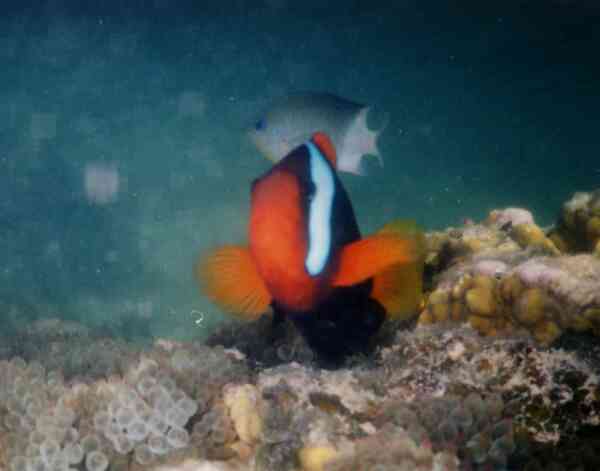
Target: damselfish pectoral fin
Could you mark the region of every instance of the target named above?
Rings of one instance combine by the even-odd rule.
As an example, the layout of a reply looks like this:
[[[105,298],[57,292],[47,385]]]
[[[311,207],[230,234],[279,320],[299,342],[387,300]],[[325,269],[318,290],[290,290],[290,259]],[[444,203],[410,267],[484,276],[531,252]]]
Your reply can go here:
[[[344,248],[341,255],[339,270],[332,283],[338,286],[348,286],[372,278],[373,286],[371,297],[383,305],[389,318],[396,319],[406,317],[415,312],[421,300],[424,257],[424,236],[413,222],[395,221],[388,224],[372,236],[349,245]]]
[[[217,249],[200,259],[195,268],[195,273],[202,292],[212,301],[226,311],[243,319],[252,320],[256,319],[266,312],[271,301],[271,296],[257,270],[248,248],[240,246],[225,246]]]

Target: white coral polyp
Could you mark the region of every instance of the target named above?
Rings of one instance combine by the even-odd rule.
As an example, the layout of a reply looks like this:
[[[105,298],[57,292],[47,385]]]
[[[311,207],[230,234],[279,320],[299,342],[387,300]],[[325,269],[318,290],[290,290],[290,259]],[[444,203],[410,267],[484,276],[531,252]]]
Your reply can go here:
[[[559,269],[547,266],[547,265],[539,261],[531,260],[524,263],[517,268],[517,273],[523,282],[529,285],[539,285],[546,286],[550,284],[557,283],[563,276],[563,271]]]

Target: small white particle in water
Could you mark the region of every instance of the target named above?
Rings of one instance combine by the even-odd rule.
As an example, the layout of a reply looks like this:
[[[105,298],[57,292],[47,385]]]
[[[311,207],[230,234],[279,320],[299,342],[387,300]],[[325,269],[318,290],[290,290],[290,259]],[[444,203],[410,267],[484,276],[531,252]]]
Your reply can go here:
[[[197,310],[193,309],[190,313],[195,319],[194,321],[197,326],[199,326],[203,323],[205,315],[204,312]]]
[[[120,182],[119,174],[115,164],[92,163],[87,165],[84,172],[84,187],[86,196],[89,202],[101,205],[111,203],[117,200],[119,190]]]

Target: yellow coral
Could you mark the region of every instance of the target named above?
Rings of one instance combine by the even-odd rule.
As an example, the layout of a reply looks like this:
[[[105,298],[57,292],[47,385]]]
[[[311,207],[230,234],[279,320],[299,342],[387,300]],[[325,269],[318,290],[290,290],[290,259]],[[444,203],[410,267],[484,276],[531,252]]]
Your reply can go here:
[[[453,287],[451,291],[451,295],[453,299],[461,299],[463,296],[466,289],[472,286],[472,277],[467,274],[462,276],[458,281]]]
[[[546,296],[542,290],[538,288],[532,288],[526,290],[522,295],[515,307],[515,315],[519,322],[523,323],[527,326],[531,326],[536,324],[544,318],[544,312],[547,307]]]
[[[600,216],[594,216],[587,221],[586,228],[587,237],[588,237],[590,241],[600,240]]]
[[[484,335],[492,335],[495,333],[495,329],[493,323],[490,319],[474,315],[468,317],[468,321],[471,327],[476,330],[480,333]]]
[[[523,289],[523,284],[518,276],[514,275],[510,275],[503,278],[500,285],[500,294],[506,302],[512,302],[519,297]]]
[[[536,224],[519,224],[514,226],[511,232],[511,236],[515,239],[520,246],[524,248],[531,247],[535,247],[542,248],[548,252],[556,255],[560,253],[560,252],[554,244]]]
[[[258,405],[260,396],[255,386],[248,384],[230,387],[225,390],[224,401],[227,408],[237,434],[242,442],[249,443],[253,443],[257,442],[262,432],[262,419],[259,413],[259,409]]]
[[[560,252],[566,253],[572,250],[573,245],[572,241],[570,241],[566,238],[564,234],[556,232],[552,232],[548,237]]]
[[[600,307],[591,307],[587,309],[586,309],[584,313],[584,318],[591,322],[591,323],[600,325]]]
[[[327,445],[321,446],[306,446],[299,451],[298,456],[302,470],[307,471],[323,471],[328,463],[334,459],[335,459],[338,454],[337,450],[331,446]]]
[[[490,291],[493,291],[495,287],[496,281],[495,279],[489,276],[483,275],[478,275],[473,278],[472,283],[475,287],[479,287],[484,288]]]
[[[542,230],[536,225],[531,224],[519,224],[514,226],[511,232],[511,236],[523,247],[526,247],[532,245],[542,245],[546,237]]]
[[[434,323],[434,319],[432,314],[428,309],[424,309],[419,316],[418,321],[418,325],[429,325]]]
[[[428,309],[432,316],[432,322],[443,322],[448,320],[449,314],[449,295],[448,291],[438,289],[431,293],[428,299]]]
[[[446,303],[438,303],[430,306],[431,311],[435,322],[443,322],[448,320],[449,316],[449,310],[450,306]]]
[[[489,316],[493,315],[496,309],[496,302],[492,290],[483,286],[479,286],[469,290],[466,294],[466,300],[467,306],[472,313],[484,316]]]
[[[428,299],[429,304],[432,304],[447,303],[448,299],[448,292],[444,290],[438,289],[431,293]]]
[[[472,239],[465,239],[463,242],[464,246],[467,250],[471,252],[476,253],[480,251],[484,248],[484,243],[481,241],[475,238],[470,238]]]
[[[592,327],[592,322],[583,315],[575,315],[571,320],[569,327],[574,330],[578,332],[582,332],[590,330]]]
[[[463,306],[461,302],[453,302],[451,306],[450,317],[452,321],[459,321],[463,319]]]
[[[544,321],[535,326],[533,332],[534,338],[543,345],[548,346],[561,335],[562,331],[556,323],[552,321]]]

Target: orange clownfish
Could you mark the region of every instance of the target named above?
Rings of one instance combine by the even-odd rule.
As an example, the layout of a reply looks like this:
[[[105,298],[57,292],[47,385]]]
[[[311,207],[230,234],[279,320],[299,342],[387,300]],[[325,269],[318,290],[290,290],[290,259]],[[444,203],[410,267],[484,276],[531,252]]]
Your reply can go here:
[[[412,223],[392,222],[370,237],[362,238],[349,197],[336,173],[336,152],[328,136],[317,132],[309,141],[297,147],[252,184],[250,217],[248,229],[249,246],[223,246],[201,258],[196,267],[196,274],[204,293],[224,310],[245,319],[256,319],[272,307],[276,320],[286,316],[294,322],[312,348],[326,357],[339,358],[366,349],[370,339],[386,318],[401,318],[415,312],[421,299],[423,260],[423,236]]]

